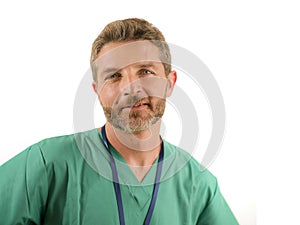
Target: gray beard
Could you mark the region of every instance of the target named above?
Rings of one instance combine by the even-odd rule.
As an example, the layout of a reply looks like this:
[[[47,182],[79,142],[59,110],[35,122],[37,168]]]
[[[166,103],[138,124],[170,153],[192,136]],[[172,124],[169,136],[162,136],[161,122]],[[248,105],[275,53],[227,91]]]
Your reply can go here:
[[[108,107],[102,106],[104,111],[105,116],[107,120],[113,127],[121,130],[127,133],[137,133],[148,129],[161,119],[164,113],[165,107],[165,100],[161,99],[160,99],[154,107],[151,103],[149,108],[150,112],[145,116],[146,115],[142,116],[143,112],[137,111],[131,111],[126,118],[121,118],[123,117],[119,115],[119,110],[117,109],[113,109],[112,107]]]

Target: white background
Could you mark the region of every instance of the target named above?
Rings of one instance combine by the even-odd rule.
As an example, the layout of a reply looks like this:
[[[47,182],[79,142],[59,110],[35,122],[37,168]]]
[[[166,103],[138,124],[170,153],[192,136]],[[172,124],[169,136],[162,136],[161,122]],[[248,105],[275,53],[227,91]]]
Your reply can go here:
[[[0,105],[0,165],[28,146],[44,138],[73,132],[73,104],[76,91],[82,77],[88,68],[91,44],[100,31],[108,22],[129,17],[142,17],[156,25],[164,34],[168,42],[176,44],[192,51],[209,67],[216,79],[223,93],[227,112],[226,133],[220,153],[210,169],[218,178],[222,192],[241,224],[299,224],[299,173],[300,169],[297,154],[300,149],[299,141],[300,113],[299,98],[300,94],[299,81],[300,69],[299,62],[300,58],[299,7],[297,1],[274,1],[260,0],[244,1],[240,0],[218,1],[213,0],[207,1],[173,1],[169,3],[165,1],[57,1],[26,1],[17,0],[0,2]]]

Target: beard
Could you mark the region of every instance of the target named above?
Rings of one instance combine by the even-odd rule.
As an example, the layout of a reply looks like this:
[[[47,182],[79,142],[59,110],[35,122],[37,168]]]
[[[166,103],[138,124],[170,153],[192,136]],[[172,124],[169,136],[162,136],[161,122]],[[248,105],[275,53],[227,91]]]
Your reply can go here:
[[[141,102],[146,102],[147,107],[143,109],[133,109],[133,107],[126,110],[128,112],[124,112],[124,108],[115,106],[111,107],[102,105],[105,116],[108,122],[114,127],[123,131],[127,133],[137,133],[148,129],[161,119],[164,113],[166,101],[165,99],[149,97],[138,100]]]

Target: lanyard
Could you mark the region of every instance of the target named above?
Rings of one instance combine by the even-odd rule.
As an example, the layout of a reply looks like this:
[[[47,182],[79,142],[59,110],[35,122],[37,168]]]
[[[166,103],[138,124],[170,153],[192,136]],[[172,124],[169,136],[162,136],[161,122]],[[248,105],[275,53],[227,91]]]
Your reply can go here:
[[[107,139],[105,127],[105,125],[104,125],[101,130],[102,136],[103,141],[106,149],[109,154],[110,158],[110,165],[112,172],[113,177],[113,181],[116,197],[118,207],[118,211],[119,215],[120,225],[125,225],[125,221],[123,207],[121,194],[118,176],[117,170],[114,158],[111,153],[109,149],[109,143]],[[149,225],[153,212],[157,198],[158,191],[160,182],[164,153],[164,145],[162,142],[158,162],[155,180],[154,187],[150,204],[146,217],[144,221],[143,225]]]

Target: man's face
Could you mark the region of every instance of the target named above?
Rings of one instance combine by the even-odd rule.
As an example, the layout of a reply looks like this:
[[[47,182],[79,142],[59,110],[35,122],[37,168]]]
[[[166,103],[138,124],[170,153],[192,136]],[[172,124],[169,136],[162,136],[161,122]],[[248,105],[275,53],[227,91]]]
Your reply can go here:
[[[93,84],[94,89],[97,94],[104,111],[107,121],[114,127],[126,132],[135,133],[145,130],[160,120],[164,112],[165,107],[166,97],[170,95],[173,89],[176,79],[176,72],[172,71],[168,76],[165,73],[164,67],[160,59],[160,53],[158,48],[149,41],[138,41],[134,42],[114,42],[106,44],[102,49],[96,60],[97,74],[97,83]]]

